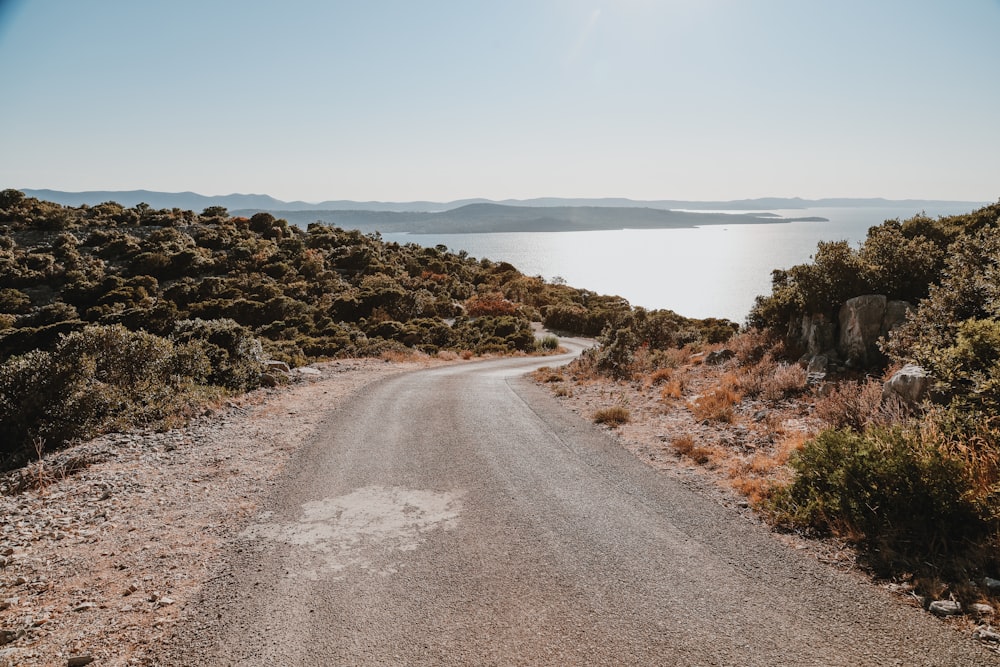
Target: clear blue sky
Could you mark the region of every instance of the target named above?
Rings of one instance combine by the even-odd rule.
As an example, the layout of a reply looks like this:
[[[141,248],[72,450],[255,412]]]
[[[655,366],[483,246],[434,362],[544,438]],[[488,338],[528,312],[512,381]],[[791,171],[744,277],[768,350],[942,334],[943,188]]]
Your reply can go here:
[[[718,199],[769,196],[931,198],[994,201],[1000,191],[1000,0],[840,0],[623,0],[277,1],[0,0],[0,187],[268,193],[283,199],[434,200],[547,196]]]

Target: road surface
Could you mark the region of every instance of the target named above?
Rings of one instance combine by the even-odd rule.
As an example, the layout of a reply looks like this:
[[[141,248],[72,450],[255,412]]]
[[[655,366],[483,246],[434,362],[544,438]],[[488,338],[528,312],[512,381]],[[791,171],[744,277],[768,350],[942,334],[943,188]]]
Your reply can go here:
[[[197,612],[163,664],[204,665],[972,665],[999,664],[996,654],[853,574],[832,570],[777,541],[766,529],[713,499],[645,466],[614,444],[601,430],[562,409],[549,394],[520,377],[533,367],[559,362],[550,358],[501,360],[420,371],[383,380],[329,413],[320,434],[296,456],[269,506],[239,535]]]

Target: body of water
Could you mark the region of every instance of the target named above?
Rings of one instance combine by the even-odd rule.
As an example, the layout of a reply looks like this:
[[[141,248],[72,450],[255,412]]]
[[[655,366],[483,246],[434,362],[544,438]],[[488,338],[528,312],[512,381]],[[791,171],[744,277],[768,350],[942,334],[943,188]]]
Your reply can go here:
[[[757,295],[770,293],[771,270],[809,261],[819,241],[847,240],[855,245],[865,239],[868,228],[891,218],[905,219],[921,211],[895,207],[868,207],[860,208],[816,208],[770,211],[784,217],[820,216],[830,222],[804,222],[745,225],[716,225],[684,229],[632,230],[566,232],[455,234],[383,234],[385,241],[414,242],[424,246],[446,245],[452,251],[466,250],[471,256],[509,262],[525,273],[550,279],[559,276],[572,286],[624,297],[632,304],[650,309],[669,309],[689,317],[724,317],[743,323]],[[924,212],[931,217],[969,212],[968,208],[940,208]]]

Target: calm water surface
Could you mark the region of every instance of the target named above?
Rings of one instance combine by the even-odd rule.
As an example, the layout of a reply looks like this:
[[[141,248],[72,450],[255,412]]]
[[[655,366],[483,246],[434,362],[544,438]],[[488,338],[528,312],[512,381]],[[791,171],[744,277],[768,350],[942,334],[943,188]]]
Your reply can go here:
[[[423,235],[383,234],[385,241],[414,242],[424,246],[444,245],[453,251],[466,250],[471,256],[509,262],[526,274],[563,278],[571,285],[600,293],[621,295],[638,307],[670,309],[688,317],[724,317],[743,323],[757,294],[769,294],[771,270],[809,261],[819,241],[847,240],[854,244],[864,240],[868,228],[890,218],[907,218],[920,212],[902,208],[819,208],[771,211],[785,217],[820,216],[830,221],[747,225],[717,225],[686,229]],[[926,210],[931,217],[967,212],[970,208]]]

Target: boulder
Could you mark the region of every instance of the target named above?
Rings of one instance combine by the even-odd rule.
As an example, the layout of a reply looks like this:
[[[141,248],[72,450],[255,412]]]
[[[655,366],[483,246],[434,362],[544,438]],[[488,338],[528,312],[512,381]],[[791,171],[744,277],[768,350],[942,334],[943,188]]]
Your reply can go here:
[[[908,406],[915,406],[923,399],[930,384],[930,377],[922,367],[913,364],[909,364],[893,374],[883,386],[882,395],[883,399],[894,397],[899,399]]]
[[[938,600],[930,603],[929,607],[929,611],[939,616],[947,616],[962,614],[962,608],[959,602],[951,600]]]
[[[799,340],[802,346],[810,356],[822,354],[835,348],[837,342],[836,333],[836,323],[830,321],[825,314],[803,315],[799,335]]]
[[[278,371],[286,373],[290,373],[290,369],[287,363],[281,361],[275,360],[269,360],[265,362],[266,368],[270,371]]]
[[[848,366],[863,367],[873,364],[880,359],[880,353],[875,345],[882,332],[887,300],[884,295],[865,295],[848,299],[841,308],[839,313],[840,331],[838,349]]]
[[[882,327],[882,337],[886,336],[889,332],[905,322],[906,317],[909,312],[914,310],[914,307],[908,302],[900,300],[887,301]]]
[[[826,355],[818,354],[809,359],[806,369],[808,374],[817,373],[825,374],[829,366],[829,359]]]
[[[908,312],[913,309],[912,305],[905,301],[896,300],[890,301],[883,295],[864,295],[847,300],[841,308],[839,315],[840,330],[837,350],[850,367],[868,367],[882,362],[884,357],[877,345],[878,340],[905,321]]]
[[[719,350],[709,352],[705,359],[705,363],[711,365],[719,365],[735,357],[735,352],[730,349],[724,348]]]

